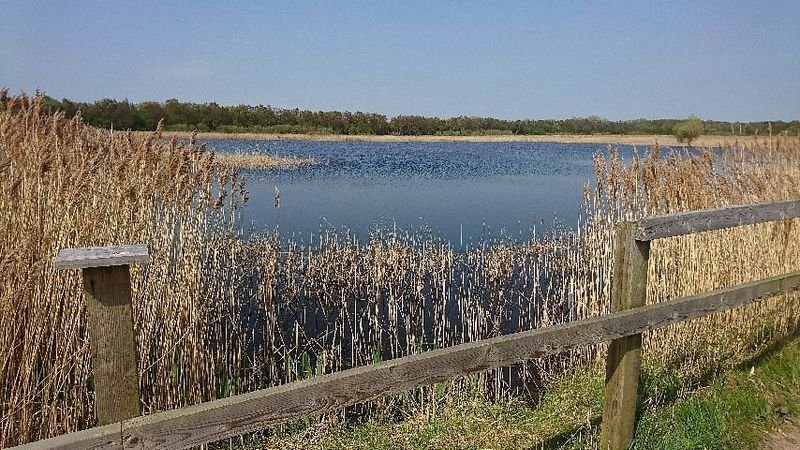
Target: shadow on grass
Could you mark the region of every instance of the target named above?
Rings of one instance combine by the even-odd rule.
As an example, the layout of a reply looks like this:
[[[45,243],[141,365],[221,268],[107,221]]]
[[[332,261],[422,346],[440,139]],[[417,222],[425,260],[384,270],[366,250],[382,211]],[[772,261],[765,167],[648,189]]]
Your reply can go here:
[[[573,448],[584,448],[581,439],[586,437],[587,433],[594,433],[598,431],[601,423],[601,417],[598,416],[591,419],[588,425],[590,427],[584,426],[563,432],[531,448],[535,448],[545,450],[559,450]]]
[[[711,385],[723,372],[724,367],[723,360],[698,375],[689,379],[682,379],[678,374],[680,362],[673,363],[666,369],[661,369],[656,374],[643,370],[640,380],[637,404],[636,418],[637,424],[647,411],[649,406],[666,407],[674,405],[682,398],[682,394],[692,390]],[[550,450],[577,448],[584,448],[592,441],[596,441],[601,426],[602,416],[592,417],[589,423],[563,432],[532,447]],[[775,340],[757,351],[750,357],[726,370],[733,371],[745,371],[755,366],[761,366],[771,357],[777,354],[788,344],[800,338],[800,328],[793,333]],[[590,442],[585,441],[589,434],[593,435]]]
[[[800,338],[800,327],[795,332],[782,338],[778,339],[748,359],[737,365],[735,370],[745,370],[751,367],[760,365],[767,359],[773,356],[781,350],[786,345]]]

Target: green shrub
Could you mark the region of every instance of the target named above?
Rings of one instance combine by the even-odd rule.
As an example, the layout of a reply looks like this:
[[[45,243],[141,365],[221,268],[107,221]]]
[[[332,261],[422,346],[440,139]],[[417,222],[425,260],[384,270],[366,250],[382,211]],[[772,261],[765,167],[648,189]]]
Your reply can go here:
[[[701,119],[696,116],[692,115],[686,120],[675,125],[672,132],[679,142],[691,145],[691,142],[698,138],[703,132],[703,125]]]

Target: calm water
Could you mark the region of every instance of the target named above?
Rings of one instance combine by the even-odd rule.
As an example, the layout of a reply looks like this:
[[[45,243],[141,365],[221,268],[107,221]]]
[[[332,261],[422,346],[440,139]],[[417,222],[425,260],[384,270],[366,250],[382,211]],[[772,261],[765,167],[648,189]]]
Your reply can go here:
[[[495,238],[501,235],[516,239],[529,239],[533,228],[549,228],[555,223],[573,226],[577,223],[584,184],[592,179],[592,155],[606,148],[598,144],[513,143],[395,143],[349,142],[260,141],[225,140],[207,142],[208,147],[219,152],[248,152],[257,151],[281,155],[310,156],[323,162],[319,165],[300,169],[245,172],[250,199],[242,218],[257,231],[280,229],[281,236],[305,240],[322,228],[349,229],[362,237],[377,226],[393,229],[429,230],[433,235],[450,241],[457,247],[475,244],[484,238]],[[280,208],[275,208],[274,189],[280,190]],[[622,152],[627,155],[631,150],[625,147]]]

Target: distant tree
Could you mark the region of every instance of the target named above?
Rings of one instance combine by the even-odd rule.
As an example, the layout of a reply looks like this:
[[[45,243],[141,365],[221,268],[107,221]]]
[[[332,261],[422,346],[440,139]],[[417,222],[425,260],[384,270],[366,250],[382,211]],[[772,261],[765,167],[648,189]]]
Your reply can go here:
[[[160,102],[148,101],[139,104],[137,108],[137,114],[138,130],[144,130],[151,131],[155,130],[158,123],[161,119],[165,118],[164,106]]]
[[[594,134],[661,135],[673,133],[679,141],[691,144],[700,134],[725,135],[738,130],[738,134],[752,134],[771,127],[773,135],[800,135],[800,121],[749,122],[733,124],[729,122],[709,120],[701,121],[696,115],[684,120],[668,119],[638,119],[623,121],[611,121],[598,116],[576,117],[565,119],[534,119],[506,120],[489,117],[461,116],[442,118],[413,115],[402,115],[390,118],[377,113],[340,111],[316,111],[278,108],[267,105],[249,105],[223,106],[216,103],[192,103],[169,99],[164,102],[148,101],[136,104],[125,100],[103,99],[88,103],[46,97],[46,105],[49,111],[63,110],[69,119],[80,113],[85,122],[95,126],[118,129],[153,130],[162,119],[167,130],[204,130],[225,132],[288,133],[308,133],[424,135],[469,135],[502,134],[536,135],[559,134]],[[6,109],[9,102],[8,91],[0,87],[0,112]]]
[[[703,133],[703,123],[699,117],[692,115],[685,120],[675,125],[673,129],[673,134],[681,143],[685,142],[689,145]]]
[[[413,115],[400,115],[393,118],[390,123],[392,133],[399,135],[431,135],[436,133],[437,123],[440,119],[429,117]]]

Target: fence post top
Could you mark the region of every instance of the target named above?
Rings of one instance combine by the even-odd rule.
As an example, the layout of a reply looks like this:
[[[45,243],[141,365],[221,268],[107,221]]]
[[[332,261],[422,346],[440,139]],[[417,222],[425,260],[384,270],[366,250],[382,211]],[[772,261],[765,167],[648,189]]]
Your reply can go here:
[[[62,249],[54,260],[54,267],[57,270],[72,269],[81,269],[95,267],[103,267],[127,265],[135,263],[147,264],[150,258],[147,245],[140,244],[136,245],[125,245],[68,249]]]

